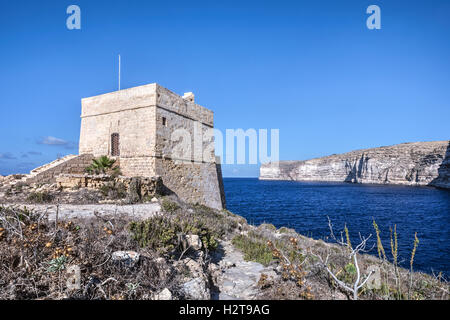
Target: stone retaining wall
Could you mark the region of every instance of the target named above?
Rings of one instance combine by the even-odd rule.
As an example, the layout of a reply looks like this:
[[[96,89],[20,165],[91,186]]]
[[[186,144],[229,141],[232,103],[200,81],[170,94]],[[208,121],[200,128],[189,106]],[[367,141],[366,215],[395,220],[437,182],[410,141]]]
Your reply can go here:
[[[133,179],[137,181],[138,189],[137,191],[140,197],[145,197],[152,196],[156,194],[164,194],[165,190],[161,177],[157,176],[149,177],[127,177],[121,176],[117,177],[113,177],[109,175],[65,174],[60,174],[56,179],[57,187],[64,189],[74,189],[79,188],[100,189],[105,186],[117,185],[122,184],[125,190],[128,191]]]

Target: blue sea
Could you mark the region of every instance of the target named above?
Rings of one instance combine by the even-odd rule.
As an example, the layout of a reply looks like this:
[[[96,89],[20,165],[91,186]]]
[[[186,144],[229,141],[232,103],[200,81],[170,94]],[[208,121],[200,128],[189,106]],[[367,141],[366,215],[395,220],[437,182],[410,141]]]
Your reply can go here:
[[[410,254],[413,246],[415,231],[420,241],[414,263],[414,270],[437,274],[442,271],[448,279],[450,274],[450,238],[449,234],[450,212],[450,191],[427,187],[418,187],[383,185],[313,182],[275,181],[265,181],[254,178],[224,178],[224,185],[228,210],[246,218],[249,223],[256,225],[266,222],[274,224],[278,228],[284,226],[295,229],[298,233],[317,239],[325,239],[329,234],[327,215],[331,220],[336,234],[347,225],[353,244],[358,243],[360,233],[365,236],[372,234],[372,240],[376,241],[375,232],[371,221],[375,219],[381,231],[381,236],[386,252],[390,254],[390,227],[397,226],[400,265],[409,269]],[[376,246],[371,253],[377,255]]]

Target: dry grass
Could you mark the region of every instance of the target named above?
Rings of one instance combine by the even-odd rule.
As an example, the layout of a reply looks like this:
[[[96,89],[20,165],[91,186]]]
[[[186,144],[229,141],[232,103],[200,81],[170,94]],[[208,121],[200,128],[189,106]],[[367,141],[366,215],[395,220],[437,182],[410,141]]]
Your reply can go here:
[[[318,257],[329,256],[328,265],[338,279],[347,283],[352,283],[355,279],[355,267],[349,258],[347,248],[342,246],[308,238],[298,234],[294,230],[283,228],[275,232],[271,232],[272,226],[262,225],[249,232],[247,236],[236,237],[235,244],[244,254],[247,259],[267,265],[278,264],[277,271],[281,278],[274,281],[269,278],[260,281],[261,299],[351,299],[349,293],[342,290],[324,269]],[[408,299],[408,290],[411,283],[410,300],[448,300],[450,285],[440,277],[417,272],[411,273],[407,270],[394,265],[368,254],[358,254],[359,267],[364,275],[369,266],[378,265],[381,270],[381,287],[370,289],[365,286],[359,291],[359,299],[365,300],[400,299]],[[397,273],[400,281],[396,281]],[[271,249],[272,255],[268,255]]]
[[[175,296],[182,296],[178,289],[177,272],[166,259],[158,259],[159,255],[154,251],[147,248],[141,248],[128,231],[129,220],[113,219],[106,221],[101,219],[72,221],[50,222],[44,217],[33,213],[12,208],[0,208],[1,219],[0,225],[3,231],[0,240],[0,299],[149,299],[151,294],[168,287]],[[111,253],[120,250],[134,250],[142,253],[138,264],[131,267],[111,259]],[[79,290],[67,291],[66,286],[67,276],[66,271],[70,265],[78,265],[81,270],[81,286]]]

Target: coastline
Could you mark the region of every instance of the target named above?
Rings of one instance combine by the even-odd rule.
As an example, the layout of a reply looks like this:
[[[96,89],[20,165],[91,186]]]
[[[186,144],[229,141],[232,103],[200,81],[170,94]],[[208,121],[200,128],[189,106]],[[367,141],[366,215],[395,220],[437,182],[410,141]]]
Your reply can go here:
[[[341,268],[353,264],[346,259],[347,252],[344,246],[302,236],[293,230],[285,227],[277,228],[269,224],[256,226],[248,224],[245,219],[226,210],[217,210],[202,206],[191,206],[174,197],[161,197],[154,203],[123,206],[107,205],[103,204],[86,206],[74,205],[61,205],[62,213],[57,221],[61,224],[61,228],[69,223],[80,227],[78,233],[98,225],[97,229],[107,221],[111,222],[114,228],[109,238],[119,250],[134,250],[145,257],[149,253],[138,246],[125,246],[118,240],[128,233],[128,225],[149,221],[176,220],[195,221],[200,218],[210,235],[215,234],[216,238],[201,238],[189,244],[193,249],[180,255],[178,251],[167,251],[156,259],[170,269],[181,270],[187,266],[190,276],[180,274],[177,282],[182,289],[178,293],[175,284],[143,297],[149,299],[166,299],[161,293],[170,291],[170,299],[251,299],[352,299],[352,294],[338,286],[329,287],[324,263],[320,260],[325,258]],[[407,270],[371,255],[357,253],[358,263],[362,273],[367,275],[371,267],[381,274],[375,278],[366,289],[357,294],[360,299],[388,298],[405,299],[409,277],[412,276],[415,284],[425,283],[435,283],[436,288],[425,294],[438,294],[434,292],[444,284],[429,275],[418,272],[411,273]],[[56,222],[49,207],[57,205],[15,205],[14,210],[27,206],[29,212],[34,212],[40,217],[47,216],[41,223],[45,226],[47,220],[50,226]],[[78,208],[94,211],[92,215],[64,215],[65,210],[72,210]],[[151,215],[143,216],[132,214],[140,210],[128,210],[134,207],[143,209],[150,206],[156,211]],[[401,297],[394,287],[394,277],[400,278],[403,285]],[[285,273],[285,268],[299,268],[302,274],[292,277]],[[209,253],[205,246],[215,240],[217,247]],[[351,281],[352,274],[344,270],[342,281]],[[206,269],[201,267],[204,259],[209,256],[211,260]],[[67,297],[68,291],[61,295],[51,294],[52,299]],[[165,248],[165,244],[157,240],[156,245]],[[383,281],[387,281],[386,285],[392,289],[383,289]],[[94,241],[101,241],[102,236],[97,236]],[[193,240],[193,235],[186,238],[188,242]],[[223,230],[217,234],[210,230]],[[103,213],[95,210],[103,207]],[[77,249],[83,247],[79,242]],[[2,206],[3,210],[11,206]],[[78,249],[77,254],[83,255]],[[67,230],[63,232],[74,232]]]

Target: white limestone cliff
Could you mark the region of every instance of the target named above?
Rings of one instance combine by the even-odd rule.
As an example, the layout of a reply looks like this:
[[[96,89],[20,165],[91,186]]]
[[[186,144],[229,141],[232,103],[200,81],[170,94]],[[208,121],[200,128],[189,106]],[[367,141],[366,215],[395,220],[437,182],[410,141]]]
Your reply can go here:
[[[407,143],[391,146],[353,151],[347,153],[302,161],[283,161],[261,165],[260,172],[260,179],[265,180],[325,181],[362,183],[416,185],[424,186],[428,185],[445,188],[450,188],[450,141],[423,142]]]

